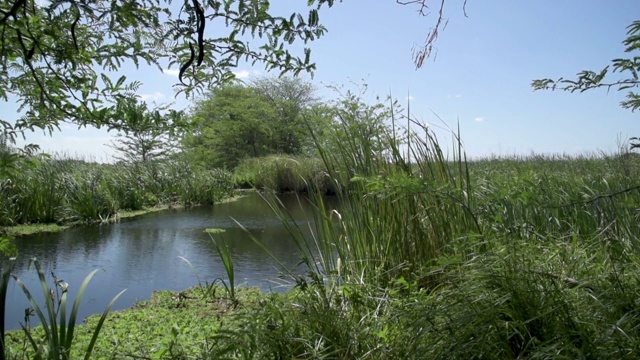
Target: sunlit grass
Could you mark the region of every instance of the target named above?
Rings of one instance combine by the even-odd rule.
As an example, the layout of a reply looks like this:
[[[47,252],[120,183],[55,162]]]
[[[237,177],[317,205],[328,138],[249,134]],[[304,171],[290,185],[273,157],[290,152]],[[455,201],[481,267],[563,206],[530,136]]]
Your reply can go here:
[[[345,315],[365,311],[358,323],[374,322],[375,333],[386,345],[387,352],[372,348],[366,353],[373,358],[414,358],[457,359],[480,358],[633,358],[640,348],[640,317],[635,300],[640,298],[638,256],[640,193],[638,156],[626,153],[583,157],[540,156],[466,160],[459,133],[452,133],[454,148],[445,151],[429,128],[413,123],[421,131],[409,133],[401,149],[391,128],[375,131],[362,126],[373,122],[362,115],[381,114],[354,106],[353,99],[345,99],[345,109],[337,113],[348,134],[336,147],[318,147],[331,181],[349,188],[337,192],[339,200],[335,209],[329,208],[321,196],[310,196],[316,210],[312,237],[296,242],[312,276],[312,303],[300,307],[307,309],[324,304],[324,312],[336,311]],[[359,304],[330,301],[336,292],[359,293]],[[275,199],[268,200],[285,224],[289,219]],[[319,332],[328,336],[332,329],[327,323]],[[364,304],[377,300],[376,311]],[[356,343],[347,343],[335,351],[343,351]],[[289,225],[294,238],[302,233]],[[397,115],[389,111],[392,127]]]
[[[253,188],[274,190],[280,192],[303,192],[318,191],[325,193],[333,191],[333,189],[326,181],[326,171],[320,159],[300,156],[266,156],[268,157],[246,159],[239,164],[234,171],[233,175],[236,186],[240,188]]]
[[[232,195],[233,187],[231,175],[224,171],[206,171],[193,168],[189,165],[177,160],[169,160],[157,163],[141,164],[100,164],[68,159],[52,159],[44,157],[23,158],[15,164],[15,169],[0,184],[0,226],[14,226],[24,224],[66,224],[78,222],[107,222],[120,217],[120,213],[140,211],[164,205],[183,205],[212,204]]]

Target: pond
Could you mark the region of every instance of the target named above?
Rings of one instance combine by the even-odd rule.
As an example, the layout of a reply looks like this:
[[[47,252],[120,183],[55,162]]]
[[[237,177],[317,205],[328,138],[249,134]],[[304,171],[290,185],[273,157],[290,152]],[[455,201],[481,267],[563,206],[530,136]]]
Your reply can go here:
[[[22,237],[16,240],[19,253],[13,272],[25,283],[44,310],[44,301],[35,269],[28,269],[29,259],[34,257],[39,260],[51,286],[51,273],[69,284],[69,299],[73,299],[84,278],[94,269],[104,269],[96,274],[87,288],[81,303],[79,315],[80,320],[91,314],[102,312],[112,298],[123,289],[127,289],[114,305],[113,310],[131,307],[136,301],[148,300],[154,290],[172,290],[179,291],[198,284],[197,278],[190,266],[181,257],[188,259],[203,282],[226,277],[222,264],[212,243],[211,236],[225,241],[230,245],[237,285],[261,287],[264,291],[283,291],[293,284],[278,278],[282,271],[269,255],[265,253],[233,219],[237,221],[260,240],[284,265],[302,274],[306,270],[299,264],[301,256],[290,234],[258,193],[251,193],[236,201],[205,207],[157,212],[109,225],[75,227],[59,233],[43,234]],[[6,329],[19,329],[29,304],[23,292],[12,279],[7,290]],[[295,195],[281,195],[280,199],[297,224],[308,234],[312,218],[306,200]],[[225,229],[224,233],[211,235],[203,231],[208,228]],[[31,318],[31,325],[35,324],[37,319]]]

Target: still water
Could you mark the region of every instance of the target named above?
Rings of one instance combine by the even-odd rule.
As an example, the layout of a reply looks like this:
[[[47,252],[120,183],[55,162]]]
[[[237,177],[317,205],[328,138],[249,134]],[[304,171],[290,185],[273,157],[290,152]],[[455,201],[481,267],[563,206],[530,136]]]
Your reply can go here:
[[[212,235],[228,243],[231,250],[237,284],[245,286],[257,286],[266,291],[282,291],[291,284],[278,278],[282,270],[248,235],[233,219],[241,224],[261,241],[284,265],[301,273],[305,270],[298,266],[301,257],[288,231],[258,194],[252,193],[236,201],[208,207],[202,207],[185,210],[169,210],[150,214],[108,225],[75,227],[59,233],[27,236],[16,240],[19,252],[13,272],[25,283],[43,309],[44,302],[35,269],[28,269],[29,259],[35,257],[40,261],[51,286],[51,272],[69,284],[69,299],[74,299],[76,291],[86,276],[94,269],[100,269],[87,288],[80,306],[79,320],[93,313],[101,313],[112,298],[123,289],[127,289],[114,305],[113,310],[127,308],[137,301],[148,299],[154,290],[183,290],[198,283],[196,275],[182,257],[190,261],[203,282],[226,277],[210,236],[203,231],[207,228],[223,228],[225,233]],[[12,279],[8,288],[6,329],[17,329],[24,320],[25,309],[30,306],[23,292]],[[292,195],[281,195],[280,199],[298,226],[308,234],[312,218],[306,200]]]

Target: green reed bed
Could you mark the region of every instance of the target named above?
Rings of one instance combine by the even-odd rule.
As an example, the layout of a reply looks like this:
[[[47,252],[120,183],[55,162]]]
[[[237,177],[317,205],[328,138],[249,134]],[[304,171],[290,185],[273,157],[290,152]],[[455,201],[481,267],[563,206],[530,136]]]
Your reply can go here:
[[[363,332],[385,344],[384,348],[372,347],[352,358],[492,358],[636,358],[640,347],[639,262],[640,167],[633,153],[582,157],[533,156],[468,161],[455,134],[455,148],[446,153],[427,127],[410,133],[404,144],[398,145],[391,129],[376,132],[352,125],[372,123],[357,116],[384,116],[375,112],[351,112],[349,106],[336,114],[347,130],[356,129],[333,149],[319,149],[331,181],[348,186],[347,191],[337,191],[339,199],[336,209],[327,208],[321,196],[310,197],[317,210],[313,238],[297,242],[312,275],[307,282],[296,279],[298,286],[310,286],[313,305],[300,305],[303,309],[324,304],[326,313],[338,311],[346,328],[352,313],[362,314],[357,323],[366,325],[364,330],[353,330],[354,336]],[[363,343],[360,339],[330,349],[340,352]],[[386,112],[391,126],[395,126],[394,112]],[[344,301],[355,292],[358,301]],[[330,324],[324,324],[328,337],[332,330]]]
[[[224,171],[206,171],[193,168],[184,162],[173,160],[143,164],[100,164],[68,159],[54,159],[43,157],[22,158],[16,165],[14,170],[5,174],[0,184],[0,226],[39,223],[58,223],[107,221],[117,217],[118,211],[124,210],[133,211],[162,204],[178,203],[186,205],[203,204],[211,204],[231,195],[233,183],[230,174]]]
[[[290,156],[286,155],[280,156],[272,155],[267,157],[257,158],[250,158],[242,161],[236,168],[233,175],[235,184],[239,188],[245,188],[270,189],[280,192],[308,192],[312,189],[325,193],[334,191],[333,187],[327,181],[326,171],[321,160],[317,158],[300,156]]]

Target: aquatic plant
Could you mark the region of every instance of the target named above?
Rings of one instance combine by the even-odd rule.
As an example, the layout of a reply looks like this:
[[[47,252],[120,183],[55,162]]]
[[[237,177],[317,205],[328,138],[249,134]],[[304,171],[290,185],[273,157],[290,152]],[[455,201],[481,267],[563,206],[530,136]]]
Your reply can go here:
[[[317,158],[298,156],[277,156],[273,155],[259,158],[249,158],[244,160],[234,169],[233,176],[236,186],[240,188],[253,188],[274,190],[280,192],[305,192],[318,191],[325,193],[333,190],[325,181],[325,176],[326,172],[321,160]]]
[[[201,204],[212,204],[231,195],[233,188],[231,174],[225,171],[206,171],[192,167],[178,160],[166,160],[161,163],[151,162],[143,164],[100,164],[64,158],[41,157],[21,158],[15,166],[21,169],[12,173],[12,179],[0,181],[0,226],[9,226],[22,224],[41,223],[100,222],[117,217],[118,210],[138,210],[163,203],[168,204],[179,202],[190,205]]]
[[[215,248],[224,267],[226,276],[226,280],[221,277],[217,278],[224,287],[229,298],[234,304],[237,304],[236,292],[235,277],[234,269],[233,264],[231,253],[228,244],[221,239],[216,240],[210,233],[211,238]]]
[[[76,328],[76,319],[81,299],[88,284],[98,270],[92,271],[84,280],[79,288],[67,319],[67,306],[68,284],[61,279],[53,278],[55,291],[47,285],[46,279],[40,264],[36,259],[32,259],[29,264],[34,266],[39,278],[45,303],[46,316],[35,299],[21,280],[13,275],[13,277],[28,299],[32,306],[32,311],[38,318],[41,324],[39,328],[31,328],[28,322],[29,316],[25,315],[26,324],[20,324],[31,349],[29,357],[36,359],[67,359],[72,358],[72,346],[74,342],[74,332]],[[103,312],[100,319],[93,329],[93,334],[89,343],[83,353],[85,359],[89,359],[103,324],[113,304],[126,290],[122,290],[109,303]],[[42,339],[35,333],[40,330],[45,331]]]

